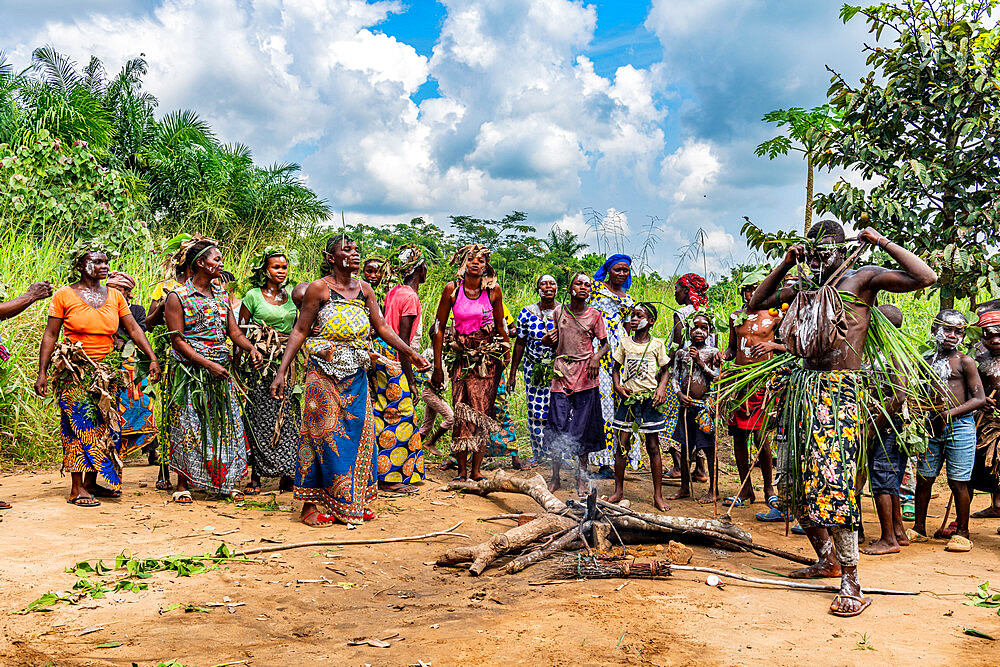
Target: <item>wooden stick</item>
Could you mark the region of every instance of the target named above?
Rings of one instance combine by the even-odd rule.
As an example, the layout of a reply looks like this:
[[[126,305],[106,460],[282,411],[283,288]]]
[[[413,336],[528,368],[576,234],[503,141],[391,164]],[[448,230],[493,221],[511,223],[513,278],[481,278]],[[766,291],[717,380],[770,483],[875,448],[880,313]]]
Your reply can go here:
[[[536,563],[544,559],[557,551],[561,551],[574,542],[578,540],[582,537],[579,527],[574,527],[568,531],[563,536],[544,546],[529,553],[519,556],[508,563],[502,568],[505,574],[511,574],[519,572]]]
[[[780,586],[790,588],[835,592],[840,592],[840,587],[836,585],[814,584],[803,582],[768,579],[748,576],[708,567],[677,565],[670,564],[671,570],[703,572],[754,583]],[[918,595],[920,592],[905,591],[876,588],[864,588],[862,593],[885,595]]]
[[[451,532],[464,522],[460,521],[453,526],[445,530],[428,533],[420,535],[388,538],[344,540],[322,540],[254,548],[240,551],[233,552],[232,556],[244,556],[253,554],[266,553],[298,548],[309,547],[358,545],[416,541],[441,536],[455,536],[468,538],[468,535]]]
[[[949,494],[949,499],[947,504],[945,513],[940,527],[938,532],[941,533],[945,530],[949,519],[953,501],[954,499],[954,494],[953,492]]]

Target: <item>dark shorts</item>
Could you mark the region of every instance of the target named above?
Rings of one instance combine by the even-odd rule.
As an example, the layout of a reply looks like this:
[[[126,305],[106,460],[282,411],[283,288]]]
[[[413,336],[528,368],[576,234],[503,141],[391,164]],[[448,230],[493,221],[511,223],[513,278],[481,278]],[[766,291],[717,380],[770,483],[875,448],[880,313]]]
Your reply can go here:
[[[902,420],[894,417],[892,426],[887,426],[878,432],[869,446],[868,458],[870,490],[873,495],[887,494],[892,495],[899,495],[899,491],[906,466],[907,458],[898,445],[898,431],[902,430]]]
[[[667,430],[666,416],[654,406],[652,399],[644,399],[644,400],[629,404],[622,403],[618,405],[611,425],[614,430],[631,431],[634,425],[638,427],[638,433],[642,434],[655,433],[661,433]]]
[[[605,445],[604,423],[601,408],[601,399],[598,386],[594,388],[570,394],[556,391],[551,392],[546,427],[544,433],[544,446],[555,455],[568,456],[581,456],[604,449]]]
[[[679,408],[678,420],[673,433],[672,439],[682,447],[686,446],[688,452],[700,449],[707,449],[715,446],[715,434],[703,432],[697,422],[696,417],[701,408],[689,408],[683,406]]]

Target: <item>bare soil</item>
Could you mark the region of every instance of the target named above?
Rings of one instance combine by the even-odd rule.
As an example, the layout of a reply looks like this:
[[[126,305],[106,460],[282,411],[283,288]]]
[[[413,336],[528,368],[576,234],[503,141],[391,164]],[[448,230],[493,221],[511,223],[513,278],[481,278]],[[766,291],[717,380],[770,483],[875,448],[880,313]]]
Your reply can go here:
[[[832,595],[729,582],[722,589],[705,585],[705,576],[685,572],[660,580],[597,580],[531,586],[554,575],[554,565],[544,563],[515,576],[497,576],[495,568],[474,579],[463,569],[437,569],[432,562],[447,547],[468,542],[462,538],[438,538],[424,542],[289,550],[191,577],[155,574],[147,591],[112,593],[103,599],[55,605],[51,612],[0,615],[0,665],[155,665],[172,660],[187,666],[300,664],[445,665],[494,664],[580,665],[617,664],[692,665],[780,664],[843,665],[879,663],[993,665],[1000,663],[1000,644],[963,634],[970,627],[1000,638],[1000,619],[995,610],[964,606],[964,594],[997,574],[1000,543],[997,520],[973,521],[974,551],[964,554],[945,553],[943,540],[914,545],[893,556],[861,557],[862,584],[922,592],[914,597],[875,596],[874,604],[858,618],[840,619],[827,613]],[[465,521],[459,530],[478,542],[513,525],[511,521],[483,522],[478,518],[504,512],[537,511],[532,500],[512,494],[483,498],[441,490],[449,475],[435,469],[417,496],[378,499],[378,519],[352,531],[341,525],[315,530],[297,522],[298,506],[288,493],[275,495],[284,512],[197,498],[192,507],[168,503],[169,493],[154,490],[155,468],[129,466],[122,498],[92,509],[67,505],[69,478],[47,470],[4,476],[0,496],[15,505],[3,514],[0,580],[6,612],[16,611],[48,591],[69,590],[76,578],[63,569],[85,558],[112,557],[124,550],[141,555],[213,553],[222,540],[240,549],[280,541],[375,538],[426,533]],[[783,560],[695,546],[693,562],[763,578],[797,567]],[[765,508],[759,503],[733,511],[736,522],[753,532],[755,541],[806,554],[806,538],[784,535],[784,525],[757,523],[752,514]],[[625,492],[637,509],[649,510],[649,475],[630,475]],[[672,502],[672,514],[712,517],[712,507],[687,500]],[[947,497],[947,486],[932,503],[930,525],[939,524]],[[223,602],[226,597],[242,606],[207,607],[210,613],[184,612],[183,606]],[[390,638],[388,648],[348,645],[349,640]],[[870,539],[878,526],[869,503],[865,515]],[[337,585],[295,582],[324,577]],[[611,493],[611,482],[599,482],[601,493]],[[103,629],[80,636],[76,633],[91,626]],[[573,486],[567,477],[560,498]],[[974,510],[987,503],[979,495]],[[731,477],[723,490],[736,488]]]

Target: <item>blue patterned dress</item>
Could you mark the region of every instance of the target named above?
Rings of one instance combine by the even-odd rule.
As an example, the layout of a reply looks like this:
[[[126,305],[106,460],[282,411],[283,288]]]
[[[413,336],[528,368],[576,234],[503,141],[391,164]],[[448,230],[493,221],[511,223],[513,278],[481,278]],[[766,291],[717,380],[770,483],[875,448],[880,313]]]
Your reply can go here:
[[[546,383],[542,386],[534,386],[530,380],[534,367],[541,361],[551,358],[553,349],[542,344],[541,340],[552,323],[552,311],[541,311],[537,303],[524,308],[519,315],[516,326],[516,338],[525,341],[524,369],[523,373],[527,404],[527,414],[530,440],[533,456],[537,459],[547,457],[547,451],[544,447],[544,430],[547,419],[550,394],[550,384]]]
[[[204,428],[208,442],[203,442],[202,415],[189,395],[185,402],[171,403],[168,409],[170,425],[170,468],[188,479],[193,486],[227,495],[235,492],[239,483],[246,475],[249,452],[237,398],[237,390],[232,378],[209,381],[222,383],[227,400],[225,424],[219,433],[211,433]],[[213,283],[213,293],[207,296],[198,292],[189,279],[185,284],[175,290],[182,306],[184,319],[184,338],[198,354],[215,363],[228,367],[230,359],[227,328],[229,312],[228,292]],[[191,362],[172,349],[171,374],[186,372],[181,366],[192,366]],[[191,392],[197,391],[199,387],[190,387]]]
[[[612,377],[613,364],[612,357],[620,342],[627,334],[624,328],[625,318],[629,317],[636,303],[634,299],[627,295],[620,297],[612,292],[604,282],[598,282],[590,298],[590,306],[600,311],[604,317],[608,337],[609,351],[601,360],[599,375],[601,402],[606,444],[605,449],[590,455],[590,463],[599,466],[613,466],[614,458],[614,448],[617,437],[616,432],[611,426],[616,406]],[[628,457],[628,467],[636,471],[642,466],[642,446],[640,438],[634,438]],[[600,345],[595,341],[595,349]]]

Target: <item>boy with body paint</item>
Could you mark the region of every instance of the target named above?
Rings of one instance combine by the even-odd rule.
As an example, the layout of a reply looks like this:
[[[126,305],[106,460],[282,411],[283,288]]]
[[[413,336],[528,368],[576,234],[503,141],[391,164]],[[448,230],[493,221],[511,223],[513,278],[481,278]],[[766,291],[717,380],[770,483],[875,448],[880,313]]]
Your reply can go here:
[[[733,439],[733,451],[741,481],[745,480],[737,495],[725,499],[722,505],[739,507],[756,500],[750,476],[752,470],[749,444],[752,437],[761,450],[758,459],[762,475],[765,499],[770,511],[759,514],[758,519],[764,521],[784,521],[784,513],[777,507],[778,497],[774,490],[772,468],[773,458],[770,446],[761,431],[763,425],[765,389],[761,388],[732,411],[729,418],[729,432]],[[755,272],[745,278],[739,288],[744,306],[730,315],[730,326],[729,344],[724,359],[734,361],[737,366],[744,366],[768,360],[775,354],[784,352],[786,348],[775,340],[781,311],[761,310],[748,311],[747,306],[757,286],[767,274]]]
[[[1000,301],[993,301],[981,305],[977,310],[980,319],[973,325],[982,329],[982,339],[976,349],[976,360],[987,401],[987,405],[977,419],[977,450],[971,483],[972,489],[991,493],[991,504],[987,508],[971,514],[971,518],[1000,518],[1000,415],[997,411],[997,399],[1000,392]]]
[[[716,441],[714,433],[702,428],[707,412],[706,399],[720,371],[718,363],[719,350],[708,342],[711,335],[712,325],[708,315],[696,314],[691,318],[689,326],[689,343],[678,351],[673,361],[672,388],[677,395],[680,405],[678,420],[673,433],[673,440],[678,443],[682,475],[680,490],[666,499],[673,500],[690,496],[689,457],[703,449],[707,461],[714,461]],[[716,466],[709,463],[708,468],[709,489],[699,502],[705,504],[714,502],[717,493]]]
[[[650,332],[657,319],[656,307],[648,303],[639,303],[633,308],[630,319],[632,338],[625,338],[613,353],[613,387],[620,400],[612,424],[620,440],[614,454],[615,491],[608,501],[615,504],[623,498],[626,453],[630,451],[633,427],[644,438],[653,480],[653,505],[661,511],[669,509],[661,496],[662,478],[662,465],[659,436],[667,430],[666,418],[658,408],[665,402],[669,375],[667,367],[669,359],[664,339],[651,337]],[[628,402],[635,394],[648,394],[643,398]]]
[[[929,418],[930,437],[927,450],[919,459],[916,493],[916,516],[913,529],[907,534],[911,541],[926,541],[926,517],[934,480],[947,460],[948,483],[954,496],[957,529],[946,547],[948,551],[968,552],[973,546],[968,533],[971,498],[970,484],[976,448],[976,432],[974,412],[986,405],[986,398],[975,361],[971,356],[959,352],[957,348],[964,340],[968,322],[963,314],[953,309],[944,309],[937,316],[932,325],[931,332],[935,340],[935,349],[926,359],[941,380],[935,388],[945,403],[945,409]],[[934,538],[944,538],[939,530]]]

